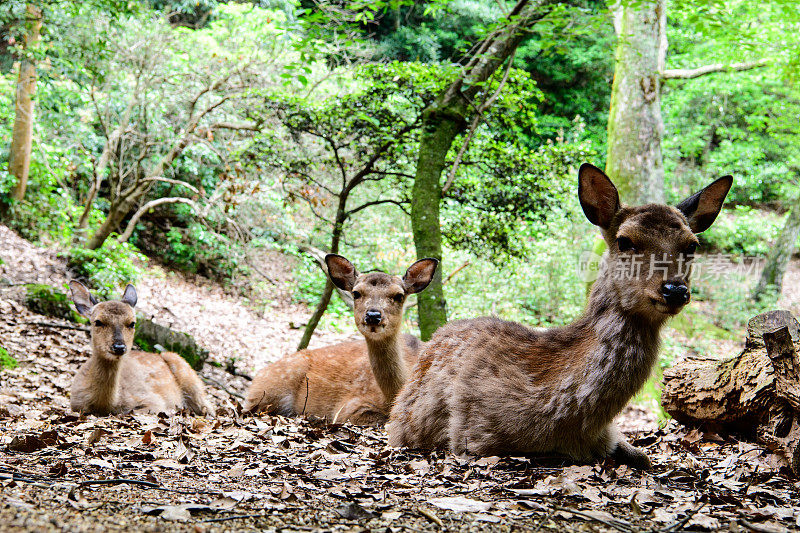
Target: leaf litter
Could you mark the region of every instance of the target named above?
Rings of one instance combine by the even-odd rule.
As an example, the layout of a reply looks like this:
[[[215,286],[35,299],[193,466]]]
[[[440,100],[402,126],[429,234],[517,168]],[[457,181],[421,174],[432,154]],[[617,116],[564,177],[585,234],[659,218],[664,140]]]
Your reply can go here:
[[[236,397],[214,386],[207,387],[217,410],[215,418],[175,415],[134,414],[101,418],[71,413],[67,396],[73,374],[89,353],[84,331],[35,325],[43,319],[0,292],[0,341],[20,363],[17,368],[0,371],[0,522],[5,530],[170,531],[286,530],[397,531],[483,530],[580,531],[800,531],[800,485],[766,449],[730,436],[686,428],[671,421],[663,427],[629,435],[633,443],[646,449],[655,467],[644,474],[609,460],[579,466],[557,457],[508,457],[464,458],[445,453],[388,448],[384,429],[325,424],[319,420],[243,416]],[[247,382],[208,365],[202,372],[234,391],[243,391]],[[640,413],[633,411],[622,427],[635,426]],[[58,269],[52,266],[42,271],[53,277]]]

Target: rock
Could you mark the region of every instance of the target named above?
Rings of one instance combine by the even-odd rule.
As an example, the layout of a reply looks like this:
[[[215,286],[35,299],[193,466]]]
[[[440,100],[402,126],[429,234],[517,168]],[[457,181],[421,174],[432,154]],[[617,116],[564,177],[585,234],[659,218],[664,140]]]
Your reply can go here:
[[[196,370],[200,370],[208,358],[209,352],[198,345],[192,336],[182,332],[178,332],[141,316],[137,318],[136,332],[134,342],[143,350],[152,352],[167,351],[178,353]]]
[[[86,320],[78,314],[74,308],[70,299],[65,293],[48,285],[38,284],[27,284],[25,287],[25,296],[24,303],[27,308],[36,313],[43,315],[75,322],[86,323]]]

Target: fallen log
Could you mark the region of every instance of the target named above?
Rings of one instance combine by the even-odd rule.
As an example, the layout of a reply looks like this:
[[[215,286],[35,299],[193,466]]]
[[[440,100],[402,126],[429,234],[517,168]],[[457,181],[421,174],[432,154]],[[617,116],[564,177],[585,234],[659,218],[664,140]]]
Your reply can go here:
[[[754,437],[783,459],[796,475],[800,475],[800,361],[797,356],[800,349],[800,323],[787,311],[773,311],[753,317],[748,324],[748,335],[744,351],[735,356],[719,355],[706,355],[687,358],[665,371],[662,406],[673,418],[686,425],[712,425],[720,429],[744,434]]]

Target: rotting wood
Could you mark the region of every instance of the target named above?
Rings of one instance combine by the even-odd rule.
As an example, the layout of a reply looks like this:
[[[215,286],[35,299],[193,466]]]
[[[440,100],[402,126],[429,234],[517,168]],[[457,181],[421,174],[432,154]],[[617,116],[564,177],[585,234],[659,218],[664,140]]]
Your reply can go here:
[[[796,474],[800,474],[800,361],[798,357],[800,334],[800,323],[787,311],[772,311],[752,318],[748,325],[748,336],[745,349],[737,356],[709,355],[688,358],[665,371],[662,404],[665,410],[678,421],[690,425],[710,424],[726,430],[754,437],[782,459]]]

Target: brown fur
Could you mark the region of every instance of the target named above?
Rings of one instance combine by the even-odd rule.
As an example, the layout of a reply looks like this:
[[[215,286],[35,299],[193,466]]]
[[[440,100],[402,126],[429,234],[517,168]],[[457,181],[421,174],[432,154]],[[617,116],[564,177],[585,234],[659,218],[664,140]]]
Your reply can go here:
[[[73,410],[99,415],[115,414],[141,410],[155,413],[162,412],[169,413],[186,408],[197,414],[210,414],[214,411],[206,398],[203,385],[196,373],[178,354],[167,352],[158,354],[131,350],[135,328],[135,314],[133,308],[136,301],[135,290],[129,284],[122,301],[96,302],[86,287],[73,280],[70,284],[73,299],[79,312],[90,319],[92,355],[80,368],[75,376],[71,390],[71,406]],[[114,344],[125,347],[123,353],[113,353]]]
[[[260,411],[287,416],[314,415],[332,422],[349,422],[362,425],[372,425],[385,422],[393,399],[407,379],[408,369],[415,364],[422,343],[413,336],[400,334],[404,304],[408,294],[424,290],[437,267],[435,260],[420,260],[412,266],[403,278],[379,272],[359,274],[350,262],[340,256],[329,255],[326,259],[332,280],[342,289],[353,294],[355,322],[365,340],[349,342],[312,350],[302,350],[278,360],[258,372],[247,394],[244,406],[246,411]],[[380,324],[370,324],[367,319],[367,312],[380,313]]]
[[[678,208],[654,204],[638,207],[620,206],[616,190],[604,173],[586,164],[581,168],[579,193],[586,216],[601,228],[608,246],[607,263],[593,287],[584,316],[566,327],[540,331],[494,318],[455,321],[439,329],[424,348],[408,382],[398,395],[387,426],[390,445],[423,448],[445,448],[460,454],[486,455],[557,451],[580,461],[614,454],[622,461],[641,468],[650,467],[648,457],[627,443],[610,422],[647,379],[658,354],[660,328],[668,317],[678,313],[684,304],[670,304],[662,293],[666,283],[689,285],[689,274],[678,270],[684,254],[696,240],[694,233],[708,228],[718,212],[732,181],[727,176],[706,188],[695,206],[682,203]],[[615,276],[616,269],[631,264],[635,252],[661,260],[666,253],[665,271],[649,278],[649,265],[631,279]],[[620,237],[635,243],[635,251],[620,251]]]

